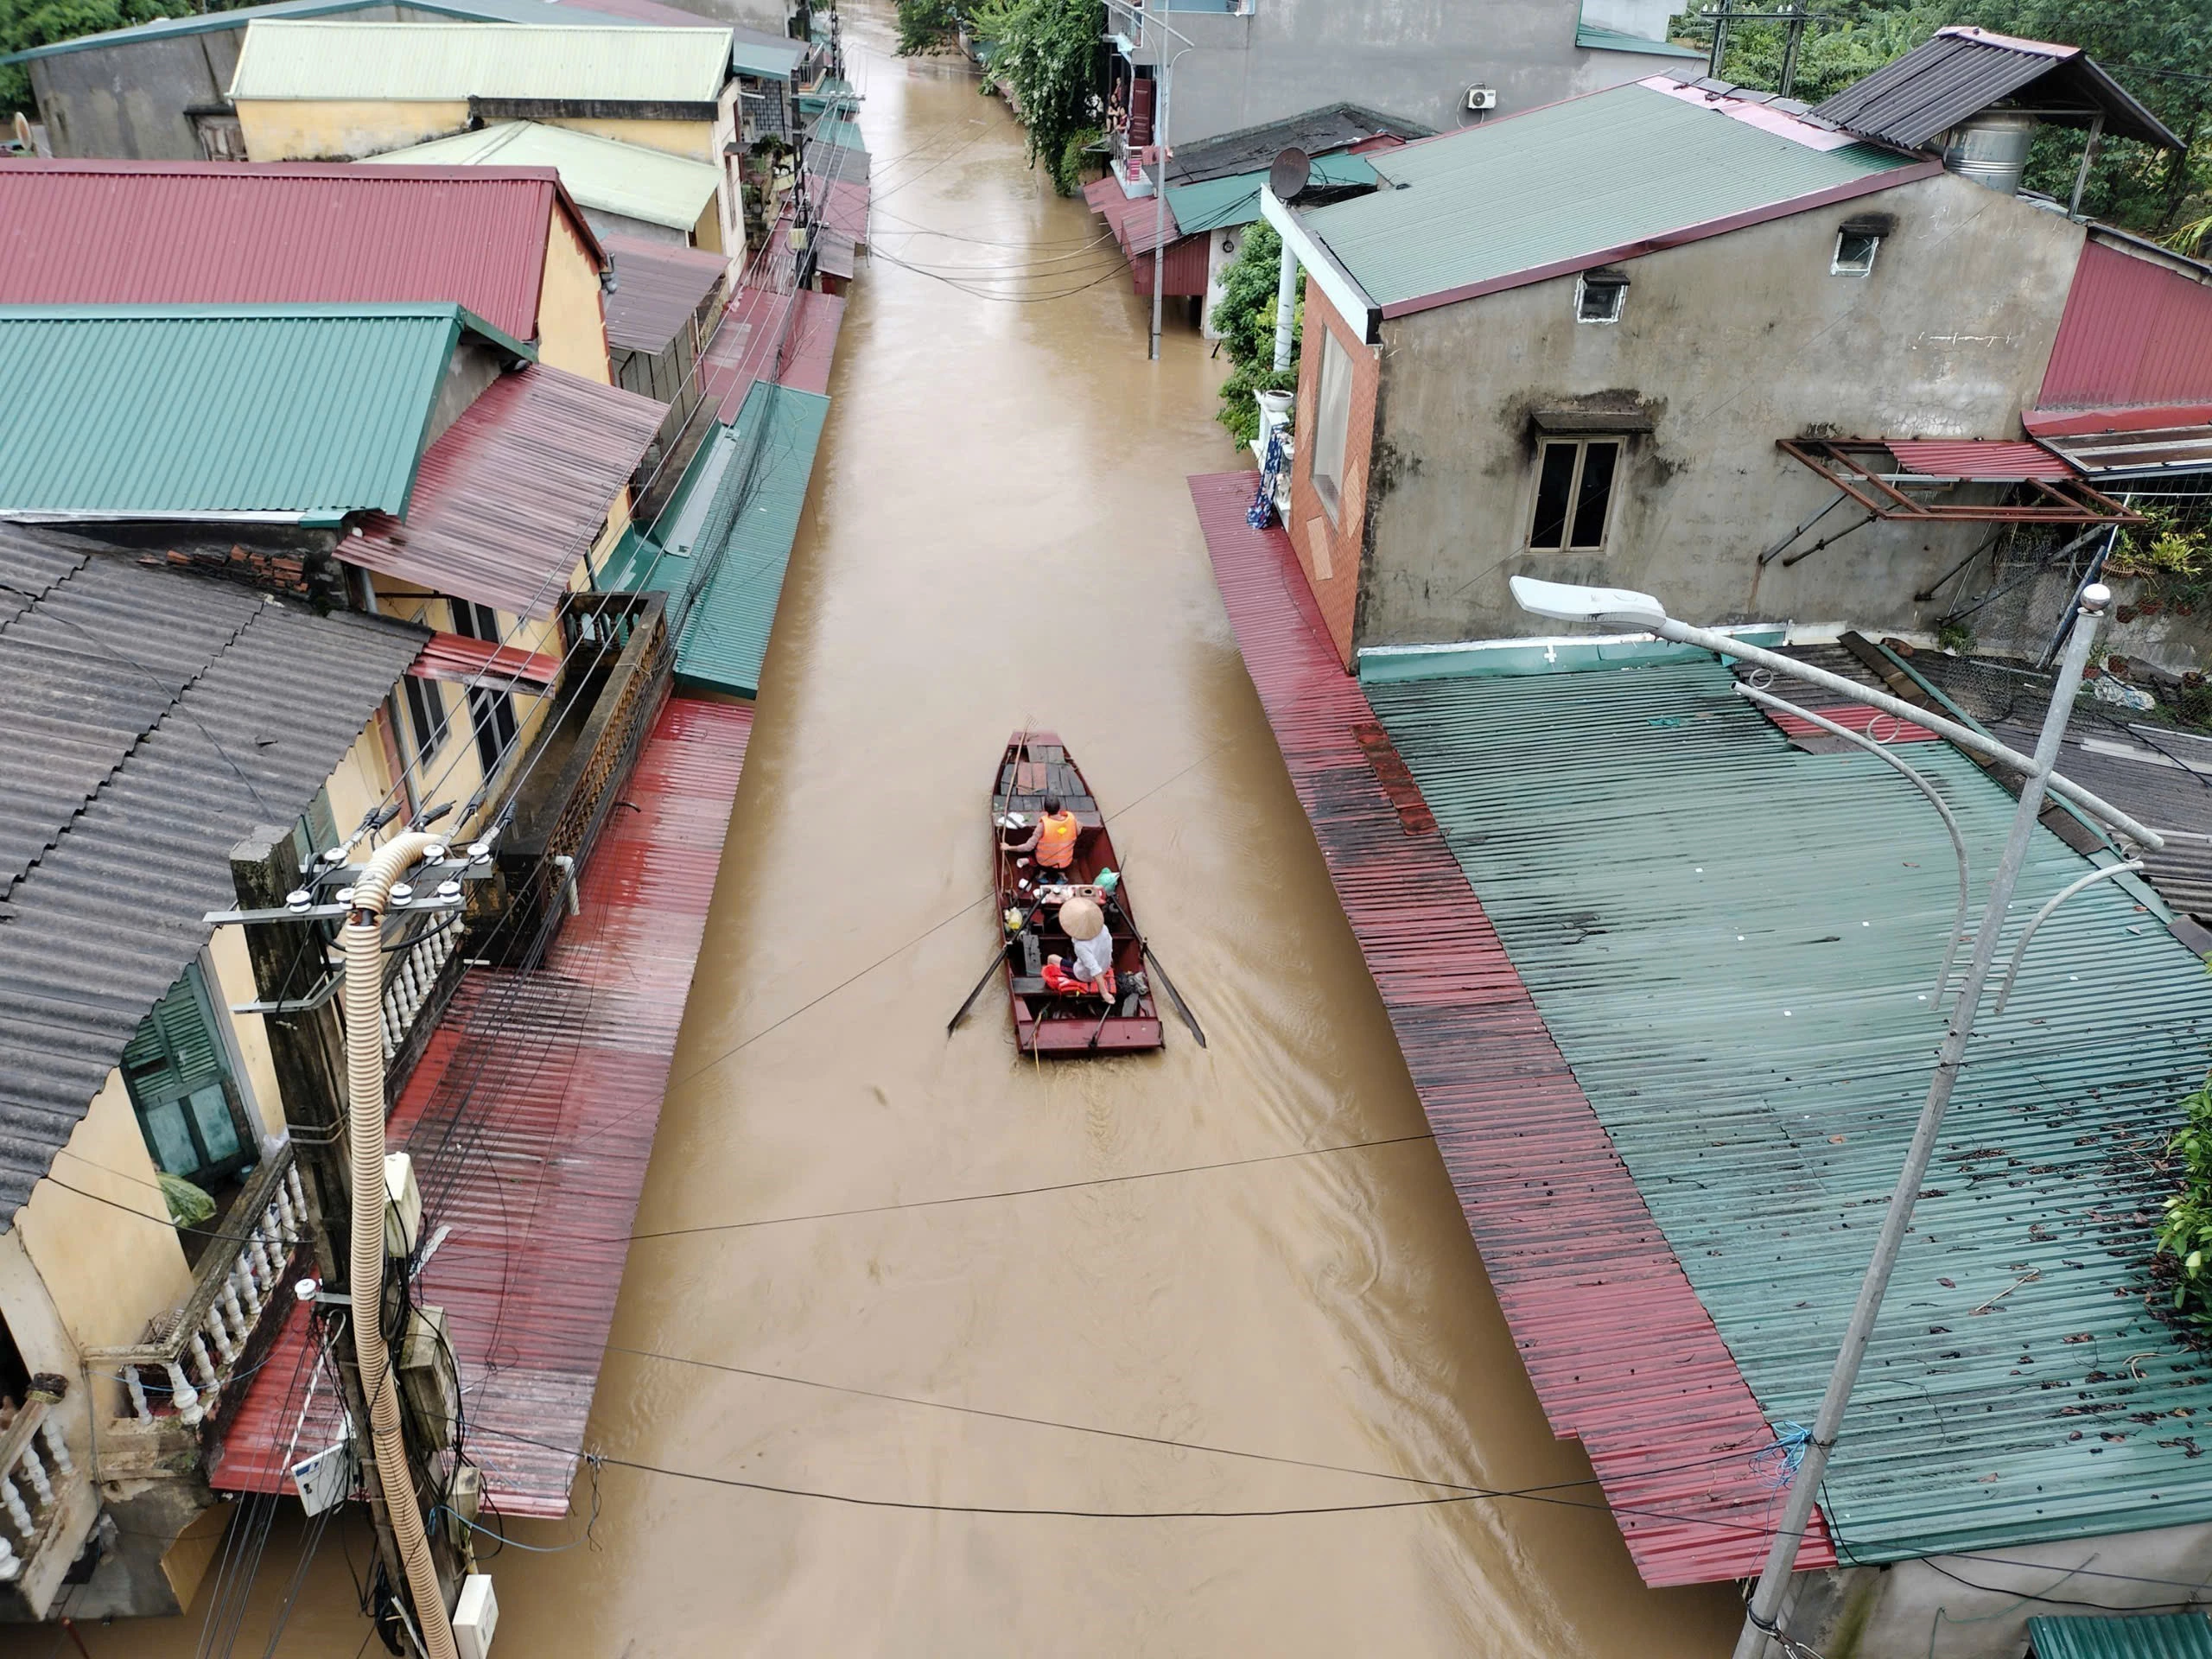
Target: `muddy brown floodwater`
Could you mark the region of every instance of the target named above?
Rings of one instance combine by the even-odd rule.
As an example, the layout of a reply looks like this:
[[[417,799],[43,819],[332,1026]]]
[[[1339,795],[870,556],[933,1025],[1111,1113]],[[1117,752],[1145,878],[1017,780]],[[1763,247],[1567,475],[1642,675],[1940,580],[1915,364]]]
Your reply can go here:
[[[1024,165],[1021,132],[961,64],[893,58],[884,15],[846,12],[874,161],[876,245],[848,309],[828,430],[764,677],[760,712],[639,1224],[643,1230],[728,1227],[635,1243],[590,1433],[596,1449],[700,1479],[603,1467],[588,1543],[588,1478],[571,1524],[518,1524],[495,1572],[504,1659],[563,1656],[1715,1655],[1733,1634],[1731,1593],[1642,1587],[1593,1485],[1567,1485],[1554,1502],[1459,1500],[1424,1479],[1503,1489],[1588,1481],[1580,1449],[1553,1440],[1531,1392],[1217,601],[1183,475],[1235,464],[1211,410],[1223,365],[1172,318],[1162,363],[1146,361],[1142,309],[1082,203],[1058,200]],[[990,770],[1008,729],[1027,722],[1064,733],[1114,818],[1135,899],[1213,1043],[1202,1051],[1173,1023],[1163,1054],[1044,1066],[1016,1059],[1003,1001],[988,995],[950,1041],[944,1023],[993,948],[983,819]],[[277,1652],[346,1658],[363,1642],[344,1549],[326,1538]],[[94,1656],[193,1654],[209,1599],[184,1619],[83,1630]],[[272,1538],[236,1652],[258,1654],[302,1544],[290,1522]],[[1170,1512],[1138,1518],[971,1513],[970,1509]],[[0,1643],[10,1655],[61,1652],[50,1629]],[[709,1484],[721,1476],[851,1501]]]

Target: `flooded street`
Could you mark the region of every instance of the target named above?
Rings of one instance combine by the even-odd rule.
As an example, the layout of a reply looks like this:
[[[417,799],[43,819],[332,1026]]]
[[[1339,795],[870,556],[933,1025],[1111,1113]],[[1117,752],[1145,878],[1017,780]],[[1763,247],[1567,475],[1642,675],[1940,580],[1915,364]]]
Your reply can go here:
[[[849,304],[828,430],[764,676],[760,712],[593,1423],[592,1446],[620,1460],[582,1478],[569,1524],[518,1524],[495,1561],[501,1656],[866,1655],[1707,1655],[1725,1651],[1737,1623],[1732,1592],[1643,1589],[1577,1449],[1553,1440],[1521,1370],[1390,1033],[1228,632],[1183,479],[1235,463],[1211,410],[1222,365],[1171,315],[1161,364],[1146,362],[1141,305],[1096,221],[1024,167],[1021,131],[959,62],[897,60],[885,14],[846,12],[848,49],[874,166],[874,247]],[[999,746],[1021,725],[1059,730],[1110,813],[1135,905],[1212,1042],[1203,1051],[1171,1021],[1164,1054],[1041,1067],[1014,1056],[1004,998],[990,991],[950,1040],[944,1025],[993,949],[984,807]],[[277,1652],[352,1655],[365,1630],[334,1533]],[[185,1621],[81,1631],[95,1656],[193,1654],[206,1608]],[[302,1532],[289,1517],[270,1542],[237,1651],[260,1651]],[[0,1643],[7,1654],[69,1652],[49,1628]],[[1473,1497],[1458,1488],[1556,1488],[1541,1499]]]

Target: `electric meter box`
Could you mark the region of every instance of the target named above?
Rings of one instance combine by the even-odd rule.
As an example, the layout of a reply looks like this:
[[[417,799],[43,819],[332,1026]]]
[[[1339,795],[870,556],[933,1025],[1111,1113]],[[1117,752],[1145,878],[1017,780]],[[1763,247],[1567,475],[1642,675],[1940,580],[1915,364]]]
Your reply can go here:
[[[498,1618],[498,1606],[490,1575],[473,1573],[466,1577],[450,1622],[460,1659],[488,1659]]]

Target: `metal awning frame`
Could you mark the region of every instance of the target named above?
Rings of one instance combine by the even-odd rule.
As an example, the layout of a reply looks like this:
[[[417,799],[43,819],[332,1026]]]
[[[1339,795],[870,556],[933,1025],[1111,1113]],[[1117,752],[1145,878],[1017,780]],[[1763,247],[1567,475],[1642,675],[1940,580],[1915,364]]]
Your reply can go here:
[[[2078,478],[2057,481],[2030,478],[1981,479],[1923,474],[1903,470],[1885,442],[1871,440],[1780,439],[1777,447],[1827,481],[1879,519],[1917,523],[1957,522],[2010,524],[2132,524],[2142,523],[2142,516]],[[1930,486],[1940,492],[1969,482],[2028,486],[2035,498],[2026,502],[1975,504],[1948,502],[1907,494],[1905,486]]]

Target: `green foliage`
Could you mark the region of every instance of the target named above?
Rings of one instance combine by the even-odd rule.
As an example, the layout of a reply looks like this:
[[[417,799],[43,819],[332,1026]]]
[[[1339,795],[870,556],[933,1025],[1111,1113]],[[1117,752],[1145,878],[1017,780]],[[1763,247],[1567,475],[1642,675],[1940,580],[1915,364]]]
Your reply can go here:
[[[897,0],[898,39],[897,54],[904,56],[931,53],[952,45],[957,40],[959,16],[955,0]]]
[[[1963,653],[1971,650],[1974,641],[1972,628],[1961,619],[1946,616],[1936,623],[1934,632],[1936,645],[1942,650]]]
[[[1827,15],[1806,33],[1792,96],[1816,103],[1953,23],[1975,24],[2001,32],[2082,47],[2188,144],[2186,153],[2171,154],[2126,141],[2107,141],[2091,168],[2082,205],[2085,213],[2145,234],[2166,235],[2193,217],[2200,238],[2212,223],[2212,80],[2202,73],[2212,52],[2212,7],[2199,0],[1831,0],[1814,9]],[[1778,87],[1784,32],[1777,25],[1739,23],[1731,28],[1723,78],[1765,89]],[[2029,161],[2026,187],[2068,200],[2081,159],[2083,134],[2051,125],[2037,134]],[[1673,19],[1675,36],[1694,41],[1709,39],[1688,11]]]
[[[1062,196],[1071,196],[1080,191],[1085,181],[1083,176],[1089,147],[1103,138],[1103,129],[1093,126],[1084,128],[1069,135],[1053,164],[1052,175],[1056,192]]]
[[[1106,16],[1103,0],[983,0],[969,14],[971,30],[991,44],[990,76],[1004,86],[1027,130],[1029,164],[1048,168],[1060,194],[1071,194],[1075,186],[1063,181],[1063,164],[1071,138],[1097,124],[1102,115],[1100,57]]]
[[[2171,1304],[2175,1310],[2198,1326],[2212,1330],[2212,1080],[2184,1101],[2185,1125],[2169,1145],[2169,1154],[2181,1160],[2183,1190],[2167,1201],[2157,1237],[2156,1257],[2173,1259],[2175,1281]]]
[[[0,55],[165,17],[187,16],[204,9],[188,0],[0,0]],[[18,65],[0,67],[0,118],[21,110],[35,119],[37,114],[26,68]],[[228,10],[227,5],[215,4],[204,10]]]
[[[2135,507],[2146,522],[2125,529],[2118,538],[2106,568],[2111,575],[2185,582],[2205,575],[2212,566],[2212,556],[2208,556],[2208,531],[2203,523],[2189,524],[2171,510],[2156,502],[2143,502]]]
[[[1279,372],[1272,369],[1281,243],[1278,232],[1262,221],[1245,227],[1242,248],[1224,276],[1224,295],[1212,314],[1212,325],[1223,336],[1223,348],[1236,368],[1222,387],[1217,420],[1244,443],[1257,435],[1258,412],[1250,394],[1258,390],[1295,390],[1303,316],[1304,275],[1301,270],[1290,368]]]

